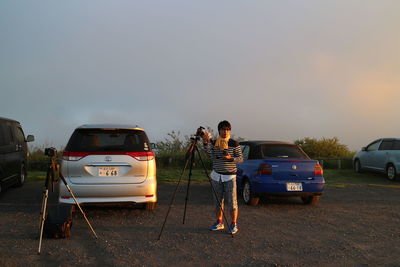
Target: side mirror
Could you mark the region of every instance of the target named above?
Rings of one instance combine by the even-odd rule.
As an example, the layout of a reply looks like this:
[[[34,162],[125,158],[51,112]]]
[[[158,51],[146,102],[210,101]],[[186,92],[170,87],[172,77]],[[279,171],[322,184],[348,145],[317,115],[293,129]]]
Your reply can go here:
[[[33,142],[35,139],[33,135],[28,135],[26,138],[26,142]]]
[[[154,143],[150,143],[151,147],[152,150],[156,150],[157,149],[157,145]]]
[[[362,147],[362,151],[367,151],[366,147]]]

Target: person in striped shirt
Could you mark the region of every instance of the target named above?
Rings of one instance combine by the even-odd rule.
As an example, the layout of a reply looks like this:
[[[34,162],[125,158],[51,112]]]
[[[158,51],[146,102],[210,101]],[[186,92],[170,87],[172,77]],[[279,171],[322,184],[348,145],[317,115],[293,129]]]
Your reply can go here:
[[[211,226],[210,230],[215,231],[224,229],[223,214],[224,200],[230,210],[231,222],[227,233],[234,234],[238,232],[237,220],[238,214],[238,210],[236,186],[236,171],[237,173],[236,163],[239,163],[243,161],[242,153],[238,142],[230,138],[231,124],[225,120],[218,123],[218,132],[219,134],[215,140],[212,140],[210,134],[206,132],[202,137],[203,143],[203,147],[207,154],[212,159],[213,165],[213,169],[211,175],[211,181],[219,200],[221,201],[221,207],[216,199],[215,213],[218,220]]]

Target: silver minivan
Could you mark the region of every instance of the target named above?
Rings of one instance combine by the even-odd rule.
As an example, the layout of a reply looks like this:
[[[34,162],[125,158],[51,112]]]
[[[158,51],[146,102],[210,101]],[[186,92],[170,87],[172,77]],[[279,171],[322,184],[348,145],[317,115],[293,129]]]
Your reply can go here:
[[[147,210],[153,210],[157,201],[157,186],[155,157],[145,131],[137,126],[129,125],[121,125],[104,124],[100,125],[83,125],[75,129],[63,153],[61,165],[61,172],[71,188],[79,203],[99,203],[124,202],[143,203]],[[59,202],[73,204],[75,203],[63,183],[59,183]]]
[[[366,170],[381,172],[386,174],[388,179],[392,180],[396,179],[399,174],[400,170],[400,138],[382,138],[372,142],[355,155],[353,159],[353,164],[355,172],[360,172]]]

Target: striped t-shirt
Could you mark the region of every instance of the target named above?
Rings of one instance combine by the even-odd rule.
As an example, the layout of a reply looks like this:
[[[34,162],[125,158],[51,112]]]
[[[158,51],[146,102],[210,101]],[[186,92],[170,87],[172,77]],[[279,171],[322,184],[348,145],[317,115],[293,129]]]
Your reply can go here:
[[[209,157],[213,160],[213,170],[220,174],[228,174],[226,175],[236,174],[237,170],[236,163],[239,163],[243,161],[242,153],[238,142],[232,139],[229,139],[227,152],[233,157],[229,160],[222,158],[223,154],[222,150],[214,148],[215,141],[213,140],[209,143],[204,144],[204,149]]]

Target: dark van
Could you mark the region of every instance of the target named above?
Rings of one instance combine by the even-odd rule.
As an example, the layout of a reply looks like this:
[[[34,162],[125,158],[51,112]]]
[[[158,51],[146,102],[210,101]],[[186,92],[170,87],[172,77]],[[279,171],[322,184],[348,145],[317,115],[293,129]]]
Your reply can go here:
[[[34,141],[34,136],[29,134],[26,138],[19,122],[14,120],[0,117],[0,192],[7,188],[14,185],[18,186],[22,186],[25,180],[27,168],[27,163],[28,151],[27,142]]]

